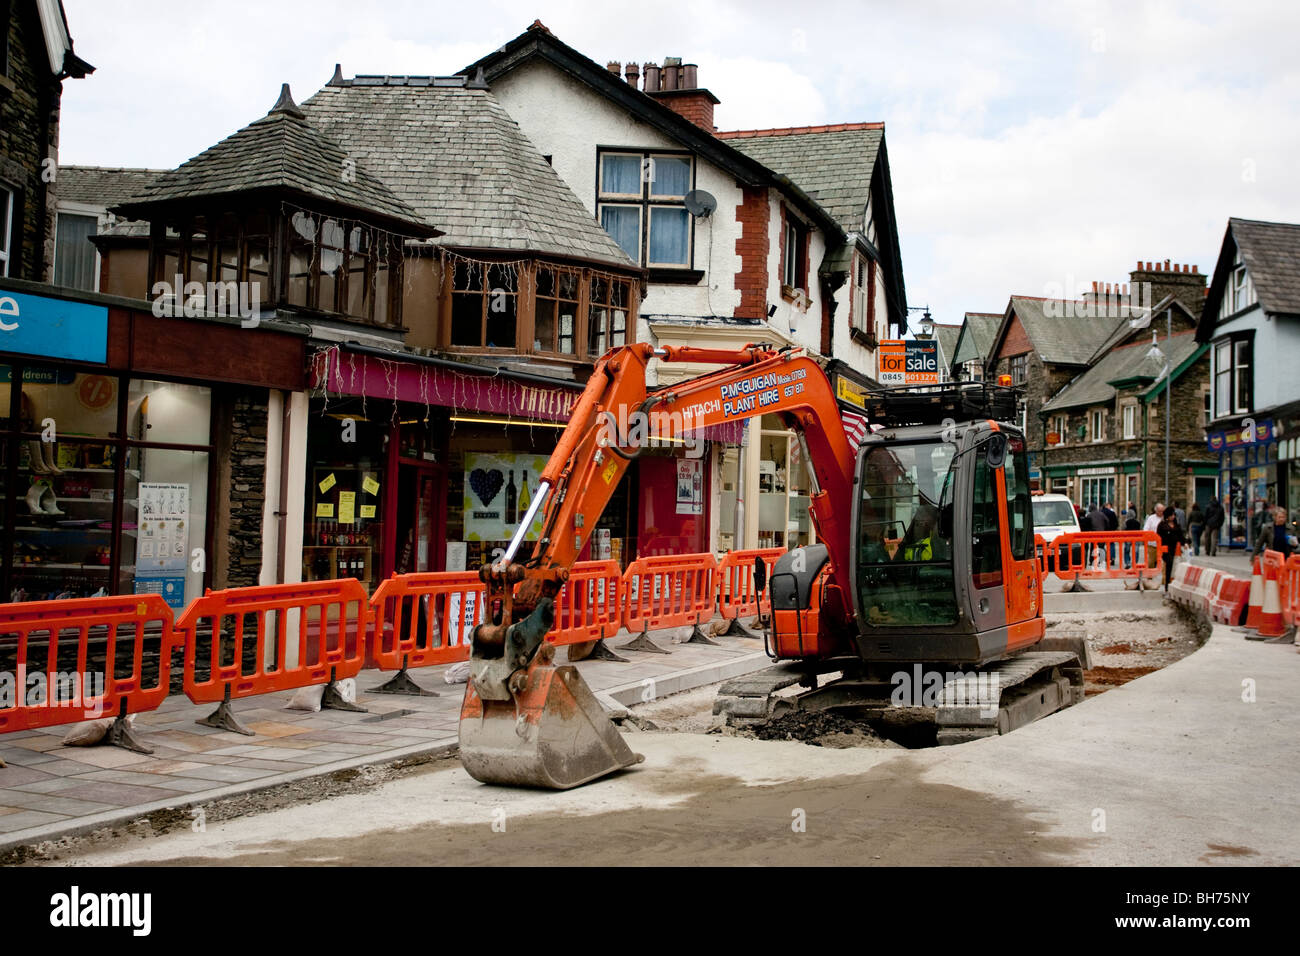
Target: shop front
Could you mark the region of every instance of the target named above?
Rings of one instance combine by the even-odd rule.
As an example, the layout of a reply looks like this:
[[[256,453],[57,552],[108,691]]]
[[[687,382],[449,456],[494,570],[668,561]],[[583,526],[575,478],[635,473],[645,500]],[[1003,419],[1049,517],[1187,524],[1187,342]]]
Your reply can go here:
[[[74,297],[30,283],[5,283],[0,290],[0,482],[3,487],[0,586],[6,601],[29,601],[128,593],[158,593],[176,610],[216,582],[258,577],[262,557],[258,548],[255,568],[238,568],[245,556],[232,554],[227,542],[232,518],[255,514],[260,534],[268,387],[302,387],[302,339],[272,330],[244,330],[235,325],[156,317],[135,303],[103,296]],[[240,492],[231,484],[229,459],[241,434],[254,443],[237,451],[262,463],[239,471]]]
[[[1279,480],[1279,437],[1272,419],[1262,419],[1238,428],[1208,432],[1207,439],[1209,450],[1218,456],[1218,489],[1225,511],[1225,521],[1220,537],[1220,547],[1251,549],[1253,545],[1260,521],[1264,520],[1266,508],[1282,502]]]
[[[352,352],[335,347],[319,351],[313,361],[303,551],[303,579],[357,577],[370,588],[392,573],[474,569],[502,552],[538,491],[541,474],[582,388],[577,382],[549,382],[462,363]],[[583,556],[625,560],[635,549],[636,528],[628,488],[635,483],[635,466],[620,484]],[[540,513],[525,540],[536,541],[540,528]]]

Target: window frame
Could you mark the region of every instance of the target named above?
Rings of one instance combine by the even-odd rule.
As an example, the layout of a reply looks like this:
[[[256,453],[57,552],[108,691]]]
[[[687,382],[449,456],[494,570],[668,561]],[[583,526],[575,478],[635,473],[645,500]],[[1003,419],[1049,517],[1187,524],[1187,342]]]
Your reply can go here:
[[[1009,365],[1009,370],[1014,384],[1018,385],[1027,382],[1028,364],[1028,352],[1017,355],[1010,356],[1008,361]]]
[[[812,294],[806,287],[808,275],[808,252],[810,227],[786,208],[784,216],[785,227],[782,239],[782,293],[792,295],[795,290],[801,290],[807,298]]]
[[[638,208],[638,231],[639,243],[636,257],[628,256],[639,266],[649,269],[689,272],[694,270],[695,238],[695,219],[685,209],[684,196],[696,187],[698,168],[695,155],[689,151],[676,151],[661,149],[634,149],[626,147],[605,147],[597,145],[594,217],[604,230],[603,211],[608,205]],[[651,261],[650,235],[652,210],[657,207],[668,207],[682,210],[686,223],[686,253],[684,263]],[[647,162],[656,162],[662,158],[687,162],[689,169],[687,192],[678,195],[658,194],[653,193],[653,180],[647,176]],[[641,165],[640,190],[636,193],[621,193],[605,190],[605,158],[612,156],[638,157]]]
[[[105,216],[98,210],[88,210],[76,205],[60,203],[55,213],[55,236],[53,260],[51,264],[51,275],[55,277],[55,285],[59,284],[57,280],[60,261],[59,224],[64,217],[94,220],[95,226],[91,236],[97,235],[104,224]],[[91,272],[93,279],[93,286],[88,289],[78,286],[63,286],[92,292],[99,292],[101,261],[99,250],[87,240],[93,255],[93,262],[91,266]]]
[[[1105,412],[1101,409],[1095,409],[1090,411],[1088,420],[1091,443],[1097,443],[1105,440]]]
[[[579,328],[582,322],[581,312],[584,277],[581,269],[539,262],[532,271],[533,294],[532,298],[533,304],[532,326],[533,330],[533,347],[529,350],[537,354],[561,357],[567,359],[579,359]],[[555,349],[546,348],[537,335],[537,325],[540,314],[540,305],[543,301],[553,303],[555,308],[554,316],[555,332],[554,339]],[[558,347],[564,337],[561,320],[561,303],[573,303],[573,327],[569,337],[572,343],[572,351],[564,351]],[[545,294],[541,291],[540,276],[543,271],[550,271],[554,276],[553,293]],[[564,277],[571,277],[575,283],[573,298],[560,295],[561,283]]]
[[[451,327],[448,334],[454,336],[454,314],[457,296],[465,299],[479,297],[479,334],[476,344],[457,343],[452,337],[451,348],[473,350],[491,353],[519,352],[522,323],[523,278],[526,273],[526,267],[514,262],[492,262],[480,263],[467,260],[455,260],[450,263],[451,281]],[[514,340],[508,345],[491,345],[487,344],[489,315],[495,288],[502,288],[500,293],[514,301]],[[480,288],[457,289],[456,272],[462,265],[467,268],[482,268],[482,274],[479,278]],[[513,288],[498,287],[493,285],[492,274],[493,269],[514,270]]]
[[[1124,439],[1137,439],[1137,435],[1138,405],[1132,401],[1121,405],[1122,425],[1122,435]]]
[[[0,182],[0,201],[5,206],[0,211],[0,277],[10,277],[10,265],[12,261],[12,251],[13,215],[16,205],[15,198],[16,194],[14,190],[6,184]]]
[[[1213,396],[1211,406],[1215,419],[1250,413],[1253,408],[1253,333],[1236,333],[1213,341],[1212,356],[1211,387]]]

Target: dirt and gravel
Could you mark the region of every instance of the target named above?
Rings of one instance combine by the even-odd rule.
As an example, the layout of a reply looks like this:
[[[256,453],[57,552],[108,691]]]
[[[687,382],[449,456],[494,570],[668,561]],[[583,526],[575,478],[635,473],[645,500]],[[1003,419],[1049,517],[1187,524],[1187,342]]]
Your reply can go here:
[[[933,744],[932,713],[920,708],[905,710],[893,708],[885,718],[821,712],[784,714],[764,724],[739,729],[727,727],[711,712],[718,685],[712,685],[635,706],[631,716],[621,723],[625,729],[751,737],[762,740],[796,740],[814,746],[834,748],[871,747],[888,748],[929,746]],[[1172,605],[1162,605],[1139,611],[1048,614],[1048,634],[1075,631],[1087,634],[1094,666],[1085,673],[1085,696],[1093,696],[1159,669],[1191,653],[1204,642],[1208,632],[1195,618]],[[783,693],[798,693],[798,686]]]

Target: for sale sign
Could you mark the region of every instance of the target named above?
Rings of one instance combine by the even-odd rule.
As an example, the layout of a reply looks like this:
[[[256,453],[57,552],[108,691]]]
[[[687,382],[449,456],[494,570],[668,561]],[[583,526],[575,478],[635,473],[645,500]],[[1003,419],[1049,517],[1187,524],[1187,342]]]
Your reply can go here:
[[[930,340],[893,340],[881,342],[877,352],[878,358],[878,381],[883,385],[908,385],[937,384],[939,380],[938,368],[937,341]]]

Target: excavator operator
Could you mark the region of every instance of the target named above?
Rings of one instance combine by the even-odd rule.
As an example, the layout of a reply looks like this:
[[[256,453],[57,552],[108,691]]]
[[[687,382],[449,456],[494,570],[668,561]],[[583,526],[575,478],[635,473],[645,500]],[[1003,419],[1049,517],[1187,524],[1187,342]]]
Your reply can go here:
[[[896,553],[894,561],[903,562],[919,562],[930,561],[941,556],[944,542],[937,536],[938,513],[934,506],[924,502],[919,508]]]

